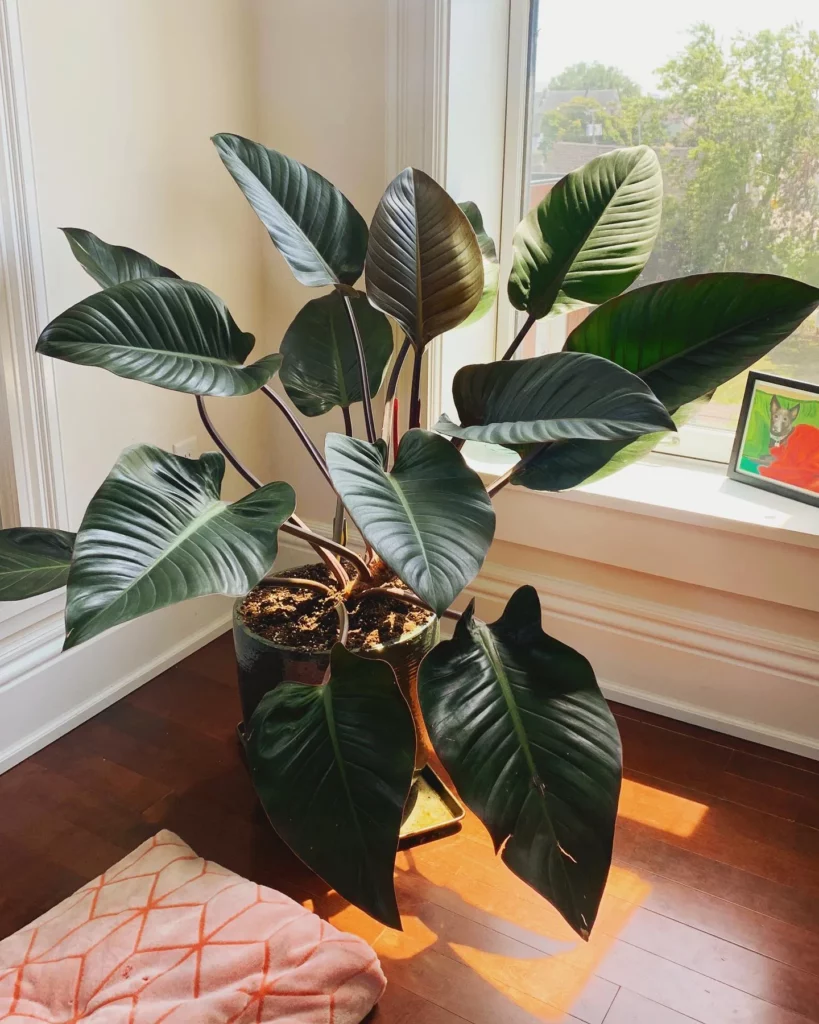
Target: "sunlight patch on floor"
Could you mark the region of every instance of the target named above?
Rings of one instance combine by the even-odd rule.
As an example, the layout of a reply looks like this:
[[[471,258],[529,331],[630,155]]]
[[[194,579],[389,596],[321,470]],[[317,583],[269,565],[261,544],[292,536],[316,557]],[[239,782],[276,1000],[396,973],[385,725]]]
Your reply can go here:
[[[682,838],[690,837],[698,828],[709,809],[708,805],[701,803],[628,779],[623,779],[618,816]]]

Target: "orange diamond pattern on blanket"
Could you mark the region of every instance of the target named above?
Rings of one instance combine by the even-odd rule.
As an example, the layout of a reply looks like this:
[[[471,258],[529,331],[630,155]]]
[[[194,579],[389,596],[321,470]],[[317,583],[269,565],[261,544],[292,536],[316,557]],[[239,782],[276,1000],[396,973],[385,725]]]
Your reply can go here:
[[[257,1024],[284,1020],[307,1024],[358,1024],[382,995],[386,983],[375,953],[362,939],[341,932],[283,894],[250,881],[199,857],[175,834],[164,830],[28,927],[0,942],[0,1021],[20,1024],[46,1020],[50,1024],[222,1024]]]

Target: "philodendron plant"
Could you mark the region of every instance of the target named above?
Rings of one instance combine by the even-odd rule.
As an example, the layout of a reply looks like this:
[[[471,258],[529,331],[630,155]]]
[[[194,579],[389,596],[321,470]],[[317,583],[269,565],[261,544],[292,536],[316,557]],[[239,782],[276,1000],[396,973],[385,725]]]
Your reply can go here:
[[[737,273],[702,275],[629,289],[646,264],[660,224],[662,184],[657,158],[646,146],[607,153],[560,180],[517,229],[508,293],[524,316],[521,330],[501,360],[460,369],[452,386],[460,423],[443,417],[431,430],[421,428],[421,367],[430,342],[491,309],[498,283],[498,257],[474,204],[459,205],[426,173],[406,169],[388,187],[369,226],[330,181],[294,160],[239,136],[224,134],[214,138],[216,150],[297,279],[308,287],[331,289],[306,303],[286,332],[279,352],[248,363],[254,343],[215,294],[136,251],[104,242],[86,230],[65,229],[73,253],[102,289],[55,318],[38,339],[38,352],[191,395],[218,451],[190,460],[144,444],[125,450],[91,501],[76,535],[52,529],[11,529],[0,536],[0,597],[14,601],[67,585],[66,647],[73,647],[120,623],[191,597],[210,594],[243,595],[271,572],[280,529],[312,545],[335,578],[339,633],[322,686],[286,682],[264,697],[248,725],[247,748],[256,786],[273,825],[295,852],[341,894],[390,926],[400,926],[392,877],[401,821],[413,778],[417,730],[389,665],[346,649],[347,600],[392,579],[393,596],[457,620],[453,636],[429,652],[418,674],[420,705],[432,745],[464,801],[483,822],[508,868],[546,897],[584,939],[592,929],[609,868],[621,773],[618,731],[586,658],[542,631],[539,598],[530,586],[514,592],[498,622],[482,623],[471,604],[457,617],[450,606],[480,570],[495,533],[492,497],[506,485],[559,491],[639,455],[724,382],[743,371],[791,333],[819,305],[819,290],[782,277]],[[259,389],[282,411],[334,492],[335,539],[312,532],[295,514],[295,493],[287,483],[258,481],[225,444],[209,420],[205,399],[242,396]],[[513,361],[520,341],[537,320],[580,307],[594,307],[558,353]],[[521,458],[488,488],[461,454],[464,440],[503,445]],[[341,407],[347,432],[328,434],[322,454],[270,382],[276,374],[292,405],[307,418]],[[219,497],[226,459],[253,488],[247,496],[228,504]],[[396,394],[404,365],[411,374],[408,409],[399,409]],[[348,518],[364,538],[364,554],[344,543]],[[372,406],[391,360],[379,431]],[[365,437],[354,437],[349,407],[361,402]]]

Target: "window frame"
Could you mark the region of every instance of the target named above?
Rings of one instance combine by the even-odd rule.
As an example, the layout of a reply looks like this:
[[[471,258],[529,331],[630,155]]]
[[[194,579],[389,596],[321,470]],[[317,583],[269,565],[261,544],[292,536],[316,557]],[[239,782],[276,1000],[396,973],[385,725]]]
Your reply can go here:
[[[499,241],[501,286],[496,309],[494,359],[500,359],[523,322],[523,315],[512,307],[502,283],[509,279],[512,265],[512,240],[517,226],[527,211],[531,157],[531,119],[535,96],[538,24],[541,0],[507,0],[509,8],[509,31],[507,43],[507,70],[506,121],[503,143],[504,159],[502,214]],[[656,454],[727,466],[729,461],[736,431],[689,423],[676,434],[670,434],[660,441],[654,450]],[[566,340],[567,314],[554,318],[553,329]],[[435,406],[437,414],[441,404],[439,399]],[[525,68],[525,74],[520,75],[519,68]]]
[[[4,312],[0,317],[0,487],[0,518],[4,528],[19,525],[68,529],[68,511],[60,436],[55,365],[37,355],[34,349],[39,332],[48,319],[44,269],[37,207],[18,0],[0,2],[0,306]],[[47,594],[21,602],[0,605],[0,684],[17,674],[22,663],[28,669],[51,655],[61,626],[62,594]]]

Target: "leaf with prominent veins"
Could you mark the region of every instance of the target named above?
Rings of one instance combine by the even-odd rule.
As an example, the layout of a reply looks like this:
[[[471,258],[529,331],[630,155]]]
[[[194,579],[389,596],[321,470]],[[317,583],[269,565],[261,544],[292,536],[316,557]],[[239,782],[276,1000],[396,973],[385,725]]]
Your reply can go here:
[[[6,601],[21,600],[55,590],[65,585],[71,560],[75,535],[65,531],[41,528],[18,527],[0,531],[0,600]]]
[[[401,821],[413,774],[415,739],[412,717],[388,664],[354,654],[337,643],[331,652],[329,681],[320,687],[285,681],[265,696],[251,718],[246,749],[255,787],[274,829],[294,851],[315,872],[344,897],[390,927],[401,928],[392,879]]]
[[[451,436],[514,447],[528,444],[577,438],[588,439],[629,439],[651,432],[674,429],[673,422],[663,405],[640,378],[606,359],[574,353],[556,353],[529,359],[470,365],[457,371],[453,384],[453,394],[461,421],[459,426],[443,416],[434,428],[439,432]]]
[[[417,349],[421,350],[434,338],[459,325],[471,315],[481,300],[484,284],[483,259],[476,235],[466,216],[446,192],[430,177],[418,169],[408,168],[392,181],[382,197],[371,224],[366,266],[366,288],[371,304],[396,320]]]
[[[89,275],[104,289],[126,281],[157,277],[164,277],[178,279],[179,275],[139,252],[130,248],[107,243],[90,231],[76,228],[62,228],[74,255]]]
[[[422,663],[419,675],[419,698],[432,743],[463,799],[485,824],[506,865],[551,902],[582,937],[588,938],[598,909],[610,864],[621,773],[621,754],[618,730],[586,658],[542,632],[539,598],[532,587],[522,587],[512,596],[501,618],[489,626],[475,618],[472,604],[458,622],[452,640],[439,644]]]
[[[68,583],[66,618],[66,648],[74,646],[122,622],[193,597],[215,594],[242,596],[272,568],[277,552],[277,530],[295,509],[295,495],[287,483],[272,483],[229,505],[218,498],[226,462],[221,454],[209,453],[196,460],[182,458],[145,444],[127,449],[90,502],[78,533]]]
[[[434,432],[412,429],[402,437],[393,471],[388,473],[383,469],[382,450],[376,445],[337,434],[327,435],[326,454],[328,467],[338,493],[363,536],[389,567],[440,615],[479,571],[494,534],[495,515],[480,476],[470,469],[454,446]]]
[[[243,365],[255,345],[253,335],[241,331],[222,300],[201,285],[173,278],[150,278],[127,281],[91,295],[56,317],[43,331],[36,346],[39,353],[74,363],[101,367],[118,375],[184,393],[215,396],[242,396],[258,389],[270,380],[281,364],[280,354],[267,355],[253,365]]]
[[[658,157],[648,146],[615,150],[596,158],[561,179],[519,225],[513,240],[514,262],[507,289],[511,305],[538,318],[590,304],[602,303],[623,291],[637,278],[649,258],[660,226],[663,186]]]
[[[366,223],[346,197],[320,174],[303,164],[267,147],[237,135],[222,133],[212,139],[223,162],[270,235],[271,239],[300,283],[312,287],[355,283],[362,273],[366,254],[368,234]]]

